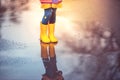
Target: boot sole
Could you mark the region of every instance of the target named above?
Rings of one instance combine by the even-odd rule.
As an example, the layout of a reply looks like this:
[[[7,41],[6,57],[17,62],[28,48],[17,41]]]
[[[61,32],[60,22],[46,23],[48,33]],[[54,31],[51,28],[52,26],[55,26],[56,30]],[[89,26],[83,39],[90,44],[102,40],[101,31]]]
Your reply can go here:
[[[58,41],[56,42],[51,41],[49,42],[44,42],[40,39],[39,38],[40,42],[47,43],[56,43],[54,44],[58,43]]]
[[[49,43],[51,42],[43,42],[41,39],[40,42],[48,44]]]

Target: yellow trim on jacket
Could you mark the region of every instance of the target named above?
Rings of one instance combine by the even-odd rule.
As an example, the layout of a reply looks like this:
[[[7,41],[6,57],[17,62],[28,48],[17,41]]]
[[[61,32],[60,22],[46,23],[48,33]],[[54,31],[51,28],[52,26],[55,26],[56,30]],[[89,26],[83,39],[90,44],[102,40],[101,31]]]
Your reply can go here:
[[[50,8],[61,8],[62,6],[62,1],[61,3],[55,4],[41,4],[41,8],[45,9]]]

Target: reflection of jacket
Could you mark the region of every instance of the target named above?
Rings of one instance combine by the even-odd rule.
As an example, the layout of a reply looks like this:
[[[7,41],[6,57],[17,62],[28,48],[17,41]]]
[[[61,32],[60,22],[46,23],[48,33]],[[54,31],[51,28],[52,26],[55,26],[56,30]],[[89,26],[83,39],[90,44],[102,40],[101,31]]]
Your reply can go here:
[[[60,8],[62,6],[61,2],[63,1],[61,0],[40,0],[41,4],[41,8],[45,9],[50,8]]]

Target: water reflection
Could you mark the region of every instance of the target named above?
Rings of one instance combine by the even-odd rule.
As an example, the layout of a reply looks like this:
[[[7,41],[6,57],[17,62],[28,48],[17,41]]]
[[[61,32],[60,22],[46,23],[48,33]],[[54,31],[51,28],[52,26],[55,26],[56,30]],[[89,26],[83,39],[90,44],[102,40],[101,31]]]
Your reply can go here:
[[[62,75],[62,71],[60,71],[58,70],[56,62],[58,62],[56,60],[55,47],[55,45],[58,43],[48,43],[50,44],[42,43],[41,41],[41,55],[45,70],[45,74],[42,75],[42,79],[40,80],[64,80],[64,79]]]
[[[111,52],[109,53],[101,53],[100,55],[90,54],[91,53],[86,54],[82,54],[78,53],[80,54],[79,58],[78,62],[79,61],[77,64],[79,65],[76,66],[71,68],[73,69],[70,73],[65,76],[65,79],[68,80],[120,80],[120,52]]]

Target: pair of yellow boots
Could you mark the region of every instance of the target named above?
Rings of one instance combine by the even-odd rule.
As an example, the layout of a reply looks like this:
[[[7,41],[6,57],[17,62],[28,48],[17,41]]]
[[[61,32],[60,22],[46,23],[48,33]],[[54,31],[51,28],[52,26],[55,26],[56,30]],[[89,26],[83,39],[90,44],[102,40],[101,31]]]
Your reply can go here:
[[[54,43],[58,42],[57,38],[54,36],[54,34],[55,24],[51,24],[45,25],[41,23],[40,28],[41,28],[40,31],[41,31],[40,36],[40,40],[45,43],[55,42]]]

